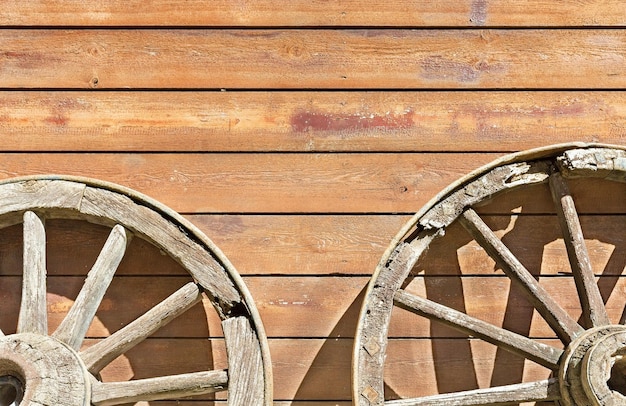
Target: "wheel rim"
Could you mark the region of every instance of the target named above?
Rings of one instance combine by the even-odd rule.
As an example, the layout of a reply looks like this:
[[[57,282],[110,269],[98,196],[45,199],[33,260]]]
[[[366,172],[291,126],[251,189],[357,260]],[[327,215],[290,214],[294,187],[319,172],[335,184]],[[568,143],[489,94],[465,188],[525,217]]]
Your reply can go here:
[[[564,405],[603,405],[622,404],[626,399],[615,386],[607,382],[614,363],[621,363],[622,354],[626,354],[625,327],[610,323],[598,286],[595,281],[574,201],[568,189],[568,179],[580,177],[608,179],[619,182],[626,182],[626,152],[623,147],[585,144],[567,144],[510,155],[476,171],[447,188],[415,215],[403,228],[384,254],[368,286],[358,324],[353,359],[353,398],[358,405],[481,405],[544,401],[558,401]],[[545,380],[413,398],[384,401],[384,373],[390,321],[395,306],[447,326],[511,352],[553,371],[552,376]],[[561,349],[483,321],[404,289],[413,268],[434,241],[439,240],[453,223],[461,223],[471,237],[502,269],[512,284],[525,293],[526,298],[552,329],[565,348]],[[560,225],[582,310],[580,324],[568,314],[485,223],[473,208],[507,190],[548,183]]]
[[[256,309],[248,291],[236,271],[215,245],[195,227],[176,213],[157,202],[129,189],[103,182],[80,178],[55,176],[37,176],[0,182],[0,228],[23,223],[23,261],[22,296],[15,334],[5,335],[0,332],[0,404],[113,405],[139,401],[166,400],[227,390],[228,405],[271,405],[271,369],[266,337]],[[122,355],[200,301],[204,295],[208,297],[220,319],[226,347],[228,368],[223,370],[202,371],[121,382],[101,382],[99,372],[118,356]],[[131,237],[146,240],[178,263],[193,279],[135,320],[96,344],[86,348],[81,345],[130,242]],[[110,233],[70,310],[55,331],[48,334],[48,311],[46,303],[46,232],[45,223],[47,219],[77,219],[110,227]]]

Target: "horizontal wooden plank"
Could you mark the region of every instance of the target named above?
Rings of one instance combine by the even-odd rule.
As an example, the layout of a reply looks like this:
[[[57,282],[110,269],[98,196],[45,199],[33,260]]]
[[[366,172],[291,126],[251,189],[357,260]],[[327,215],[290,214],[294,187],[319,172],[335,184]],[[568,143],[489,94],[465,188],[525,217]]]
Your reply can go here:
[[[385,247],[381,234],[394,234],[407,217],[401,216],[191,216],[211,236],[238,268],[256,276],[244,278],[261,313],[269,335],[276,337],[304,336],[325,337],[351,337],[354,333],[365,286]],[[551,331],[533,312],[524,300],[508,292],[508,281],[496,267],[494,263],[459,225],[448,228],[445,238],[436,241],[415,269],[417,292],[462,310],[464,305],[475,316],[497,324],[503,322],[505,315],[509,328],[539,336],[549,335]],[[179,267],[140,239],[134,239],[119,271],[122,277],[115,277],[88,335],[101,336],[114,331],[157,303],[187,281]],[[84,275],[95,259],[107,235],[107,228],[80,222],[55,220],[47,222],[50,320],[52,331],[61,321],[83,283],[84,276],[64,277],[58,275]],[[559,237],[555,216],[518,216],[514,217],[484,216],[487,222],[529,269],[551,275],[568,275],[569,269],[565,248]],[[587,238],[593,269],[604,276],[600,280],[600,287],[615,322],[619,321],[624,307],[620,296],[624,263],[614,252],[622,252],[625,244],[623,232],[625,216],[582,216],[582,225]],[[18,276],[0,278],[4,310],[0,328],[9,334],[15,328],[19,302],[21,263],[21,227],[13,226],[0,234],[0,267],[2,274]],[[196,307],[159,332],[156,336],[220,336],[221,332],[217,318],[213,313],[207,322],[202,307]],[[394,337],[424,336],[429,329],[427,320],[401,313],[391,330]],[[571,278],[542,278],[556,297],[567,299],[566,308],[577,317],[579,309]],[[128,301],[128,290],[141,293],[137,301]],[[316,229],[320,230],[314,237],[301,230]],[[445,329],[436,334],[445,336],[455,334]],[[481,275],[480,278],[460,279],[464,275]],[[428,275],[426,287],[422,283],[421,274]],[[286,276],[268,276],[282,273]]]
[[[281,339],[269,341],[272,357],[274,384],[274,398],[280,400],[296,400],[300,401],[317,400],[350,400],[350,364],[352,340],[337,340],[327,341],[322,339],[287,340]],[[221,369],[226,362],[226,355],[222,340],[190,339],[149,339],[142,343],[124,356],[117,359],[102,371],[102,380],[113,381],[144,378],[210,369]],[[224,397],[224,393],[219,393],[215,395],[219,399]],[[207,399],[206,395],[199,399]]]
[[[356,328],[356,321],[361,304],[359,293],[370,279],[365,277],[356,278],[334,277],[327,278],[305,277],[286,278],[282,277],[245,278],[261,316],[268,336],[277,337],[341,337],[352,336]],[[160,302],[189,280],[184,277],[115,277],[109,288],[92,324],[87,332],[87,337],[105,337],[123,327]],[[202,305],[196,305],[155,333],[154,337],[219,337],[223,335],[219,318],[209,300],[205,299]],[[48,325],[50,332],[54,331],[65,317],[84,281],[84,277],[48,277]],[[0,327],[5,334],[15,333],[20,300],[21,277],[0,277],[0,295],[4,308],[0,316]],[[133,297],[128,296],[129,290],[137,294]]]
[[[187,217],[215,242],[242,275],[370,275],[393,237],[410,217],[403,215],[292,215],[224,215],[220,216],[195,215]]]
[[[271,277],[244,277],[262,319],[268,337],[331,337],[336,338],[353,337],[369,277]],[[440,277],[415,278],[407,288],[409,291],[498,326],[532,337],[553,337],[554,333],[535,311],[519,290],[510,289],[510,281],[499,272],[500,277],[486,276],[457,278],[444,276]],[[171,294],[188,279],[180,277],[123,277],[114,279],[87,333],[90,338],[107,336],[127,324]],[[156,333],[155,337],[222,337],[220,321],[209,301],[205,299],[204,306],[195,306]],[[84,277],[49,277],[48,282],[49,331],[54,331],[64,318],[83,282]],[[430,324],[428,320],[396,308],[389,332],[391,337],[456,337],[463,336],[449,329]],[[15,332],[20,296],[21,277],[1,277],[0,282],[0,295],[4,309],[0,317],[0,327],[7,335]],[[576,320],[580,317],[580,305],[572,277],[542,277],[539,282],[553,298]],[[599,287],[612,323],[622,323],[626,298],[621,294],[626,288],[626,278],[615,276],[600,277]],[[139,296],[131,299],[126,293],[131,290]]]
[[[343,275],[370,276],[392,239],[410,217],[406,215],[189,215],[188,219],[214,241],[241,275]],[[511,216],[482,215],[485,221],[527,268],[547,274],[554,275],[570,273],[569,264],[556,216],[521,215]],[[48,220],[46,224],[48,276],[85,275],[93,264],[109,233],[109,228],[77,220]],[[437,275],[493,275],[496,269],[494,262],[477,243],[473,242],[465,229],[455,223],[446,230],[445,238],[436,239],[414,269],[414,274]],[[580,219],[587,241],[592,267],[597,275],[615,275],[621,273],[620,264],[612,253],[621,251],[626,243],[622,230],[626,227],[626,216],[583,215]],[[171,275],[178,276],[187,274],[180,266],[161,254],[158,249],[141,239],[134,238],[115,275],[156,276]],[[3,229],[0,235],[0,267],[2,275],[22,275],[22,226],[16,225]]]
[[[497,347],[479,340],[443,340],[391,340],[388,346],[385,370],[385,387],[387,399],[407,398],[432,395],[440,393],[453,392],[547,379],[550,375],[551,371],[515,355],[502,351],[498,351]],[[559,343],[552,340],[545,340],[546,344],[557,346]]]
[[[93,265],[104,244],[111,228],[79,220],[59,219],[47,219],[45,226],[47,239],[46,246],[47,272],[48,276],[73,275],[86,275]],[[182,267],[169,257],[164,255],[159,249],[141,238],[132,238],[122,261],[116,271],[116,275],[187,275]],[[17,224],[12,226],[4,228],[0,234],[0,267],[2,275],[21,275],[23,266],[22,247],[22,224]]]
[[[217,244],[242,274],[368,275],[372,273],[391,240],[409,218],[400,215],[360,216],[309,215],[291,216],[251,216],[229,215],[219,216],[198,215],[188,217]],[[508,216],[482,215],[485,221],[529,269],[549,275],[565,274],[570,272],[568,259],[556,215],[522,215]],[[414,269],[414,274],[439,275],[494,275],[495,263],[460,225],[456,223],[446,230],[445,238],[436,239]],[[613,252],[622,250],[626,243],[622,230],[626,227],[626,216],[585,216],[580,218],[587,243],[593,269],[597,275],[616,275],[622,272],[622,264],[614,259]]]
[[[267,334],[272,337],[353,337],[362,303],[368,278],[324,277],[296,277],[290,278],[246,277],[246,282],[260,311]],[[510,280],[505,277],[484,276],[459,278],[439,277],[417,278],[408,286],[408,290],[457,310],[465,311],[470,315],[521,334],[536,337],[554,337],[554,333],[519,290],[510,288]],[[450,329],[432,325],[428,320],[396,308],[388,334],[392,337],[457,337],[461,335]],[[540,283],[546,290],[575,320],[581,315],[580,305],[572,277],[540,277]],[[621,293],[626,289],[626,278],[614,277],[602,277],[599,284],[612,323],[622,323],[626,299]]]
[[[463,161],[458,156],[385,154],[381,155],[363,154],[318,155],[308,154],[251,154],[225,154],[1,154],[3,165],[0,176],[4,178],[42,173],[59,173],[91,177],[124,185],[148,195],[180,212],[373,212],[416,211],[424,203],[429,192],[431,196],[464,173],[497,157],[489,154],[463,155]]]
[[[482,215],[483,220],[496,234],[527,269],[534,273],[545,275],[571,275],[571,269],[557,216],[516,215],[512,216],[490,216]],[[495,262],[459,223],[455,223],[446,230],[445,236],[434,241],[427,252],[418,262],[413,270],[413,275],[446,275],[450,276],[473,275],[492,275],[502,272]],[[626,237],[622,231],[626,225],[626,216],[580,216],[580,221],[585,238],[592,269],[596,275],[613,276],[622,274],[625,264],[616,258],[614,253],[626,246]]]
[[[191,278],[181,277],[168,277],[162,278],[154,277],[132,278],[115,277],[97,311],[93,322],[87,332],[87,337],[100,337],[107,336],[129,323],[173,293]],[[48,328],[50,333],[56,330],[71,307],[77,294],[84,282],[84,277],[48,277],[47,284]],[[211,314],[213,322],[211,331],[208,326],[206,313],[202,305],[196,305],[156,333],[155,336],[205,337],[222,335],[219,320],[207,299],[206,308]],[[20,295],[21,277],[1,277],[0,282],[0,295],[6,307],[0,318],[0,324],[4,332],[11,334],[15,332]],[[137,295],[131,299],[128,294],[128,289],[135,289]]]
[[[547,138],[552,143],[579,141],[624,144],[626,105],[624,92],[490,92],[487,98],[483,92],[243,92],[42,92],[0,91],[0,127],[6,136],[0,148],[5,151],[168,151],[172,152],[241,151],[461,151],[517,151],[545,145]]]
[[[448,339],[432,340],[391,340],[389,344],[385,379],[389,397],[420,395],[437,393],[438,387],[443,390],[459,390],[501,384],[510,380],[531,381],[545,378],[549,371],[519,357],[496,351],[496,347],[478,340]],[[350,380],[352,339],[270,339],[269,344],[272,355],[275,399],[292,399],[296,401],[327,400],[350,401]],[[220,341],[163,339],[159,340],[148,340],[122,358],[118,359],[102,371],[103,380],[114,380],[139,379],[151,376],[203,370],[211,367],[218,368],[225,362],[223,346]],[[554,346],[554,340],[545,342]],[[219,399],[224,394],[216,394]]]
[[[519,288],[511,288],[509,278],[501,277],[469,277],[463,278],[434,277],[414,280],[407,289],[416,294],[465,313],[494,325],[526,336],[537,337],[556,337],[554,332],[532,306]],[[426,319],[412,314],[398,308],[394,308],[389,335],[393,337],[462,337],[463,335],[437,323],[431,323]],[[581,309],[573,278],[569,277],[541,277],[540,284],[557,303],[575,320],[580,320]],[[626,279],[618,277],[601,277],[598,283],[612,323],[621,324],[624,320],[623,314],[626,302],[623,292]]]
[[[626,31],[601,29],[597,30],[338,30],[4,30],[0,33],[1,63],[0,88],[110,88],[309,89],[326,89],[511,88],[575,89],[580,88],[625,88],[626,74],[622,68],[625,54]]]
[[[365,3],[354,0],[334,2],[295,0],[289,1],[255,0],[243,3],[220,0],[213,1],[210,8],[200,0],[185,1],[184,6],[174,1],[162,0],[152,0],[138,3],[119,0],[103,3],[92,1],[76,2],[65,0],[47,4],[35,2],[14,2],[3,0],[0,4],[3,10],[0,20],[0,24],[12,26],[22,25],[99,26],[312,26],[482,26],[486,25],[505,26],[592,26],[625,25],[626,19],[623,4],[618,1],[586,0],[582,2],[558,2],[548,3],[538,0],[498,0],[484,1],[460,0],[448,3],[423,1],[419,2],[404,1],[386,2],[376,0]]]
[[[497,158],[500,154],[473,153],[469,154],[409,154],[395,153],[373,154],[93,154],[69,153],[65,154],[5,153],[0,155],[3,165],[0,171],[0,179],[45,173],[85,176],[120,184],[146,194],[179,212],[189,213],[218,212],[257,213],[414,213],[444,188],[462,176]],[[589,182],[570,182],[572,192],[581,213],[618,213],[623,211],[623,185],[592,178]],[[505,194],[491,205],[481,210],[507,213],[522,206],[525,213],[554,212],[547,186],[542,185],[535,188]],[[604,196],[602,205],[598,204],[596,196]]]
[[[283,339],[281,340],[270,340],[270,351],[273,356],[272,360],[274,376],[274,394],[276,399],[313,400],[350,400],[350,380],[352,340],[344,339],[333,340],[315,339],[300,340],[292,339]]]

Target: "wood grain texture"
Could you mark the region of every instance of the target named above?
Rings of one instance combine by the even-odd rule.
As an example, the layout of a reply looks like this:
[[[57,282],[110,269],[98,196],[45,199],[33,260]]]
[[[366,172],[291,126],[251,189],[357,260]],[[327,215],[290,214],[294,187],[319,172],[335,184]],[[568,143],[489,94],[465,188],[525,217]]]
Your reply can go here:
[[[234,214],[230,215],[197,215],[186,216],[222,250],[242,275],[351,275],[369,277],[392,238],[410,217],[409,215],[279,215]],[[522,213],[514,216],[482,215],[484,220],[526,266],[534,270],[541,268],[543,274],[554,275],[567,273],[569,265],[556,215],[548,216],[526,215]],[[109,228],[80,221],[48,220],[46,224],[48,268],[48,275],[85,275],[93,264],[109,233]],[[446,230],[446,239],[435,240],[424,257],[420,260],[412,273],[434,276],[492,275],[496,269],[494,262],[460,225],[454,224]],[[581,220],[594,274],[610,276],[621,273],[624,265],[617,253],[626,250],[626,240],[622,232],[626,225],[626,217],[617,215],[583,215]],[[172,260],[161,255],[156,248],[140,238],[134,238],[128,248],[128,252],[115,275],[142,275],[147,276],[172,275],[185,276],[184,270]],[[3,275],[20,275],[22,271],[22,226],[16,225],[5,229],[0,234],[0,267]],[[81,255],[72,255],[79,247]]]
[[[341,338],[354,336],[363,293],[370,278],[364,277],[332,277],[316,276],[298,277],[265,276],[243,278],[254,298],[269,337],[322,337]],[[448,276],[415,278],[407,288],[411,293],[427,298],[497,326],[502,326],[519,334],[535,337],[551,337],[555,334],[519,291],[511,288],[510,281],[499,272],[497,276],[453,277]],[[110,296],[104,301],[87,333],[87,337],[105,337],[128,324],[185,283],[187,279],[174,277],[162,278],[153,276],[141,277],[114,279],[110,289]],[[156,332],[155,337],[179,337],[190,338],[222,336],[221,321],[206,298],[202,305],[195,306]],[[391,337],[456,337],[463,336],[448,328],[432,327],[426,319],[395,308],[389,331]],[[49,329],[56,328],[72,305],[72,299],[81,286],[81,277],[49,277]],[[581,313],[573,277],[562,276],[540,278],[540,284],[573,318],[578,319]],[[624,298],[620,294],[626,287],[626,277],[601,277],[599,282],[611,323],[623,323]],[[2,277],[0,281],[5,312],[0,315],[0,326],[6,334],[14,334],[19,298],[11,289],[19,288],[19,279],[15,277]],[[124,295],[129,288],[141,293],[141,299],[130,300]]]
[[[201,291],[195,283],[189,282],[145,313],[135,319],[109,336],[81,352],[80,356],[87,370],[96,375],[100,370],[114,359],[123,354],[143,340],[150,336],[191,307],[201,299]]]
[[[85,190],[80,208],[80,213],[97,219],[105,219],[117,224],[122,224],[134,233],[148,240],[177,262],[202,286],[206,293],[222,316],[229,314],[232,308],[244,302],[240,291],[225,265],[208,245],[204,243],[175,218],[169,220],[167,212],[156,210],[150,207],[150,201],[141,201],[141,197],[136,198],[96,187],[88,186]]]
[[[474,210],[468,209],[460,220],[462,224],[483,248],[498,264],[509,278],[525,293],[526,297],[547,321],[565,344],[569,344],[575,337],[583,332],[583,328],[577,323],[539,283],[532,274],[482,220]]]
[[[126,247],[132,237],[122,226],[116,225],[112,230],[96,261],[88,274],[84,284],[67,316],[55,331],[53,337],[66,344],[71,348],[76,351],[81,347],[85,334],[95,315],[96,311],[100,305],[108,287],[126,251]]]
[[[4,385],[10,385],[20,392],[17,396],[11,396],[5,393],[3,397],[3,404],[26,404],[36,406],[51,405],[68,406],[89,404],[89,382],[80,361],[73,352],[60,342],[44,335],[32,331],[4,338],[0,343],[0,356],[3,360]],[[15,379],[19,379],[19,383],[16,387],[5,379],[10,376]]]
[[[478,340],[456,339],[418,340],[394,339],[389,342],[388,369],[386,382],[389,398],[436,394],[438,389],[437,379],[448,378],[439,386],[445,390],[468,390],[488,386],[492,380],[494,384],[504,385],[520,374],[525,383],[548,378],[550,371],[544,368],[515,356],[510,357],[499,352],[491,345]],[[274,398],[278,401],[350,401],[350,355],[353,342],[349,339],[309,339],[269,339],[272,356],[275,384]],[[192,339],[164,339],[154,340],[148,339],[124,358],[118,359],[102,371],[103,379],[109,381],[124,379],[130,375],[137,379],[147,378],[151,376],[205,370],[208,364],[221,369],[226,359],[221,340]],[[492,377],[492,373],[508,369],[509,373]],[[554,345],[554,340],[543,340],[545,344]],[[223,394],[216,394],[219,400]]]
[[[595,279],[587,247],[573,199],[570,194],[567,184],[559,173],[555,173],[550,176],[550,186],[563,236],[563,240],[568,252],[569,261],[576,282],[578,293],[581,303],[585,324],[588,328],[610,324],[604,308],[603,300]]]
[[[80,154],[14,154],[0,155],[4,162],[0,177],[8,177],[46,172],[88,176],[121,184],[151,196],[158,196],[158,200],[179,212],[225,211],[230,212],[307,212],[416,211],[431,196],[469,170],[494,159],[496,155],[476,154],[462,161],[453,156],[443,156],[451,165],[445,169],[440,166],[442,157],[434,155],[366,154],[327,155],[275,154],[241,155],[243,154],[96,154],[87,156]]]
[[[488,388],[471,390],[410,399],[393,400],[385,403],[391,406],[437,406],[443,403],[452,406],[469,406],[476,405],[483,406],[521,403],[522,402],[532,402],[555,401],[561,398],[557,380],[553,378],[547,380]]]
[[[147,401],[163,399],[174,399],[178,397],[186,397],[202,395],[226,389],[228,382],[228,373],[224,370],[219,371],[207,371],[145,379],[122,382],[95,383],[92,387],[92,394],[91,403],[98,406],[116,405],[134,403],[138,401]]]
[[[549,378],[550,371],[523,359],[498,350],[492,345],[479,340],[423,340],[390,340],[388,348],[386,376],[386,398],[394,399],[433,395],[439,393],[463,391],[524,382],[532,382]],[[554,345],[550,340],[543,343]]]
[[[43,88],[108,89],[135,88],[236,89],[442,89],[542,88],[551,89],[614,89],[626,86],[626,75],[622,68],[626,50],[626,34],[622,30],[587,30],[289,30],[2,30],[0,38],[2,72],[0,88]]]
[[[453,181],[500,156],[486,153],[450,154],[399,153],[363,154],[142,154],[111,153],[95,154],[69,153],[65,154],[47,153],[37,154],[5,153],[0,155],[3,165],[0,171],[0,178],[46,173],[64,173],[70,175],[87,176],[124,185],[155,198],[176,211],[190,214],[199,212],[274,213],[413,213]],[[573,181],[570,186],[580,213],[619,213],[623,206],[623,189],[610,182],[595,179],[591,181]],[[522,205],[525,212],[552,213],[554,209],[547,186],[507,193],[493,205],[481,209],[506,214]],[[605,196],[603,204],[599,206],[593,196]]]
[[[437,277],[412,280],[407,289],[413,293],[485,321],[523,335],[534,337],[554,337],[555,333],[529,303],[521,290],[512,287],[507,277]],[[437,337],[459,337],[453,330],[437,324],[430,324],[422,318],[417,317],[407,318],[403,311],[397,310],[392,319],[390,335],[394,337],[414,337],[431,335]],[[540,283],[547,293],[559,303],[572,318],[581,321],[581,310],[573,277],[541,277]],[[624,298],[619,292],[625,279],[618,277],[601,277],[598,283],[601,289],[612,324],[620,324],[623,318]]]
[[[409,217],[404,215],[208,215],[192,215],[187,217],[213,240],[223,251],[242,275],[265,275],[269,274],[292,275],[354,275],[369,276],[393,237]]]
[[[626,8],[621,0],[587,0],[548,2],[542,0],[374,1],[262,0],[190,0],[17,2],[0,0],[0,132],[0,178],[36,173],[68,173],[112,181],[136,189],[183,213],[220,247],[242,275],[261,313],[271,345],[276,406],[345,406],[352,404],[350,385],[352,344],[365,285],[391,239],[412,214],[454,180],[505,153],[555,143],[576,141],[626,143],[626,71]],[[390,324],[385,389],[388,400],[548,379],[549,370],[396,307]],[[553,332],[460,224],[452,224],[413,268],[405,290],[560,349]],[[538,283],[577,321],[581,320],[580,303],[547,184],[509,193],[475,210],[529,271],[543,274]],[[221,321],[206,298],[102,370],[105,380],[116,381],[228,368]],[[568,180],[589,254],[590,265],[611,323],[624,323],[625,253],[624,185]],[[89,330],[84,348],[121,328],[192,280],[179,265],[139,238],[133,239]],[[71,307],[110,230],[104,226],[46,220],[49,330],[59,325]],[[7,335],[15,332],[19,312],[23,230],[20,224],[0,231],[0,327]],[[225,392],[177,401],[137,402],[137,406],[226,406]],[[58,198],[74,201],[75,194],[62,192]]]
[[[259,277],[245,279],[260,310],[268,335],[274,337],[352,337],[355,332],[357,318],[362,302],[362,293],[368,278],[308,277],[280,278]],[[519,334],[537,337],[554,336],[554,332],[540,316],[534,312],[532,307],[520,291],[511,288],[509,279],[504,277],[483,276],[458,278],[445,277],[417,278],[409,286],[412,293],[428,298],[497,326],[502,326]],[[389,333],[391,337],[459,337],[457,333],[447,328],[434,327],[425,319],[397,309],[393,315]],[[581,313],[574,282],[571,277],[541,277],[541,285],[577,320]],[[624,298],[619,295],[626,283],[625,278],[603,277],[599,283],[607,304],[607,309],[612,323],[620,323],[623,319]]]
[[[259,347],[256,333],[253,329],[249,320],[245,317],[232,317],[222,322],[222,326],[228,358],[228,397],[229,405],[235,406],[256,405],[260,406],[268,403],[264,394],[266,389],[264,380],[263,361]],[[268,387],[272,389],[271,383]]]
[[[443,91],[423,92],[323,92],[116,92],[49,92],[1,91],[0,96],[0,128],[6,136],[0,148],[4,151],[166,151],[170,152],[275,151],[432,151],[436,152],[513,151],[541,146],[549,139],[554,143],[581,141],[620,144],[626,135],[626,105],[624,92],[584,91],[553,92],[501,91],[485,93],[472,91],[454,92]]]
[[[559,370],[559,358],[563,355],[563,351],[550,346],[542,345],[528,338],[500,328],[488,323],[434,302],[415,295],[409,294],[402,290],[398,290],[394,296],[394,304],[403,309],[430,319],[434,322],[439,322],[475,338],[480,338],[501,348],[535,362],[553,370]]]
[[[44,222],[38,215],[31,211],[26,211],[23,216],[23,270],[22,275],[21,298],[17,328],[17,333],[47,334],[48,328],[46,300],[47,275],[46,264],[46,236]]]
[[[352,345],[352,340],[296,339],[269,340],[271,353],[277,355],[272,357],[275,384],[274,397],[277,401],[313,401],[328,400],[349,401],[350,349]],[[141,379],[172,374],[187,373],[206,370],[208,365],[215,369],[226,368],[227,362],[223,340],[211,340],[201,339],[147,339],[125,357],[119,358],[101,372],[104,382],[124,380],[131,376],[135,379]],[[195,400],[214,399],[213,396],[203,396]],[[217,399],[223,399],[226,395],[218,392]],[[318,390],[321,384],[329,389],[322,391]]]
[[[539,0],[491,1],[461,0],[450,3],[430,2],[426,1],[412,2],[407,0],[391,2],[376,0],[365,3],[353,0],[339,2],[309,1],[304,0],[282,1],[260,0],[240,2],[233,2],[226,0],[213,1],[210,8],[200,0],[186,1],[184,7],[177,2],[168,0],[153,0],[142,2],[110,1],[106,3],[87,1],[79,3],[65,0],[49,4],[25,2],[19,3],[3,0],[0,4],[3,10],[0,20],[0,24],[11,26],[27,25],[98,26],[296,26],[412,26],[420,27],[441,26],[459,27],[492,25],[499,26],[593,26],[624,25],[626,17],[622,3],[617,0],[606,1],[592,0],[548,3]]]

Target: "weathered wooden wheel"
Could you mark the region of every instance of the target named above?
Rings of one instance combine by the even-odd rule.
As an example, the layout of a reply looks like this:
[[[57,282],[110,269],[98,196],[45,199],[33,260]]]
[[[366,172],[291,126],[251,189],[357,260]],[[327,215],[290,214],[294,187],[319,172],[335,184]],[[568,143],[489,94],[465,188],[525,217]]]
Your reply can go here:
[[[257,311],[244,284],[230,263],[206,236],[175,212],[136,192],[112,184],[77,178],[41,176],[0,182],[0,228],[23,223],[23,269],[21,302],[15,334],[0,334],[0,405],[111,405],[165,399],[175,399],[227,390],[228,405],[271,405],[272,381],[267,341]],[[229,368],[117,382],[102,382],[98,373],[108,364],[200,301],[205,294],[221,319]],[[132,236],[146,240],[180,264],[193,280],[136,319],[94,345],[82,346],[84,338]],[[46,300],[46,223],[47,219],[83,220],[112,228],[109,236],[67,315],[56,329],[49,334]]]
[[[594,274],[579,219],[568,184],[574,178],[587,178],[597,183],[599,178],[620,182],[626,182],[626,152],[622,147],[580,144],[556,146],[512,155],[495,162],[465,177],[442,192],[413,217],[400,232],[386,252],[370,281],[360,316],[353,357],[353,396],[357,405],[494,405],[544,401],[568,405],[626,405],[625,388],[613,374],[623,375],[626,350],[626,329],[624,325],[611,323]],[[428,318],[432,324],[442,323],[474,339],[479,339],[534,362],[552,371],[547,379],[476,389],[389,400],[385,401],[384,372],[390,322],[395,307]],[[561,346],[551,344],[511,331],[406,290],[412,269],[435,240],[439,240],[455,222],[461,223],[470,236],[505,273],[512,285],[521,292],[554,332]],[[548,183],[559,222],[580,305],[581,314],[579,320],[563,308],[538,280],[536,273],[531,273],[473,209],[505,190]],[[615,183],[623,202],[625,196],[620,183]]]

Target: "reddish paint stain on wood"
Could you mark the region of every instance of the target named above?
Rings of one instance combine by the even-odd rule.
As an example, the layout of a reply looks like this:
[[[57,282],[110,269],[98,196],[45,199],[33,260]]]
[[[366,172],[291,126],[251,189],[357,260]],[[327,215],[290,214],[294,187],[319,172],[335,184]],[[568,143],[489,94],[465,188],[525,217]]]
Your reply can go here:
[[[368,129],[406,129],[414,126],[413,118],[414,114],[412,110],[407,110],[402,113],[388,113],[380,114],[374,113],[352,114],[341,114],[318,112],[301,112],[297,113],[291,117],[291,123],[292,129],[296,132],[321,131],[360,131]]]
[[[68,122],[68,118],[60,115],[53,115],[55,116],[50,116],[45,119],[44,121],[49,124],[56,126],[65,126]]]
[[[14,67],[27,70],[34,69],[44,66],[47,64],[59,62],[59,58],[44,54],[40,52],[30,51],[5,51],[0,53],[0,60],[5,67]]]

